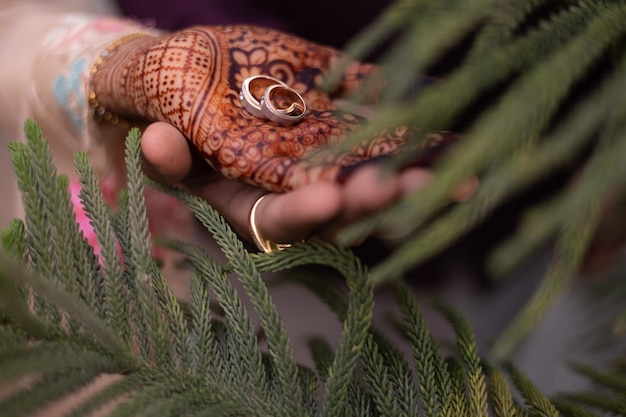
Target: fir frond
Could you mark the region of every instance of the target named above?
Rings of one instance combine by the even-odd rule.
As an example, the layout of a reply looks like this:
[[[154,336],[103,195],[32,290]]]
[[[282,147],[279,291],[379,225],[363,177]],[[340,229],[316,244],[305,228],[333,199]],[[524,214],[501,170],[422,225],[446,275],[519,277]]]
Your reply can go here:
[[[580,404],[575,401],[569,400],[558,396],[550,399],[554,405],[561,414],[568,417],[600,417],[600,415],[589,410]]]
[[[623,397],[607,393],[591,392],[580,392],[578,393],[571,393],[559,395],[557,398],[576,404],[584,405],[603,412],[615,415],[626,415],[626,401]]]
[[[221,244],[222,248],[229,247],[225,254],[233,270],[239,277],[257,312],[266,336],[268,347],[281,383],[282,400],[290,414],[297,414],[302,400],[301,386],[298,380],[297,366],[282,321],[277,312],[266,287],[253,261],[245,250],[241,241],[224,221],[217,211],[200,199],[191,200],[187,197],[183,197],[200,220]]]
[[[513,383],[519,391],[533,414],[544,417],[558,417],[559,413],[548,397],[541,393],[539,389],[525,376],[514,367],[509,365],[507,369]]]
[[[451,192],[462,181],[479,173],[494,161],[498,162],[506,159],[518,146],[522,146],[528,138],[538,136],[545,128],[574,84],[582,78],[596,61],[621,35],[623,29],[618,22],[624,12],[619,4],[611,7],[603,7],[597,17],[584,16],[589,22],[582,33],[567,42],[538,65],[523,73],[501,97],[497,106],[488,107],[468,130],[465,138],[456,145],[456,149],[441,162],[434,182],[393,208],[346,230],[342,238],[343,243],[349,242],[356,237],[371,233],[385,219],[403,219],[404,224],[419,224],[446,203]],[[373,123],[371,127],[358,132],[359,140],[375,136],[375,132],[384,128],[415,123],[420,129],[446,129],[446,124],[434,123],[427,118],[426,112],[448,115],[455,106],[451,102],[449,107],[438,107],[434,102],[423,101],[420,108],[407,109],[403,115],[401,109],[392,109],[379,115],[380,119],[385,121],[385,125]],[[453,94],[443,94],[436,85],[431,91],[442,99],[459,99]],[[457,86],[457,90],[464,91],[479,80],[473,78],[464,80],[463,87]],[[498,69],[490,59],[482,57],[482,64]],[[478,78],[490,80],[490,75]],[[544,84],[550,88],[536,88]],[[536,59],[536,54],[531,54],[532,59]],[[416,100],[425,95],[421,93]]]
[[[414,74],[424,74],[427,68],[431,65],[442,55],[464,37],[469,35],[486,17],[486,12],[494,2],[489,0],[459,1],[453,0],[435,2],[426,14],[412,24],[406,35],[394,43],[387,55],[380,60],[386,71],[390,71],[393,76],[387,78],[395,80],[383,89],[381,101],[396,101],[404,95],[414,80]]]
[[[511,392],[503,373],[498,370],[491,370],[488,375],[488,385],[491,401],[495,415],[499,417],[516,417],[517,415]]]
[[[236,385],[231,387],[234,391],[239,391],[241,396],[248,395],[252,403],[261,409],[271,406],[266,375],[256,337],[254,333],[254,326],[242,302],[223,269],[202,249],[188,244],[181,244],[177,247],[189,260],[191,264],[198,272],[214,293],[218,301],[224,310],[225,317],[228,322],[228,328],[235,340],[228,345],[233,349],[230,353],[231,359],[224,365],[226,371],[230,373],[234,381],[238,381]],[[212,356],[211,361],[215,364],[219,359]]]
[[[404,28],[411,18],[430,6],[430,2],[423,0],[402,0],[396,2],[389,7],[373,22],[362,31],[359,35],[352,39],[345,48],[345,52],[348,59],[338,65],[338,68],[329,75],[325,81],[324,89],[329,90],[336,89],[343,73],[350,60],[355,59],[362,59],[374,50],[378,46],[387,40],[396,33]]]
[[[585,376],[596,385],[612,390],[617,394],[622,394],[626,393],[626,374],[618,372],[604,372],[588,365],[576,364],[572,364],[572,368],[577,372]]]
[[[601,92],[587,100],[574,111],[562,128],[546,139],[543,145],[530,148],[527,152],[519,154],[502,167],[481,180],[480,187],[472,199],[458,206],[428,226],[414,239],[406,243],[391,256],[378,265],[372,272],[373,279],[377,282],[387,279],[429,258],[473,228],[489,215],[502,202],[516,191],[532,184],[555,167],[568,161],[590,141],[593,133],[602,122],[606,113],[620,101],[620,97],[610,92],[626,80],[622,75],[609,80]]]
[[[18,294],[16,282],[28,285],[54,306],[61,306],[66,313],[86,330],[93,341],[97,343],[97,347],[111,356],[117,358],[123,369],[134,369],[136,365],[135,359],[131,356],[126,346],[122,344],[113,331],[87,306],[80,299],[46,279],[30,273],[25,272],[19,264],[0,253],[0,263],[3,267],[0,271],[0,305],[5,312],[10,315],[12,320],[31,335],[41,340],[61,338],[62,334],[54,328],[50,328],[49,322],[43,320],[29,311],[28,307]]]
[[[126,343],[130,342],[131,333],[128,307],[130,300],[126,288],[122,263],[118,251],[118,243],[111,217],[111,209],[106,205],[93,167],[89,161],[87,154],[83,152],[79,152],[74,155],[74,162],[81,186],[80,196],[81,202],[97,237],[100,248],[99,261],[101,265],[103,291],[104,293],[102,302],[106,320]]]
[[[571,188],[566,199],[569,209],[569,217],[562,222],[562,230],[557,243],[556,253],[546,277],[533,297],[495,343],[493,347],[493,355],[501,359],[509,356],[522,338],[526,336],[549,307],[554,299],[561,294],[575,274],[592,239],[598,219],[601,203],[614,187],[621,184],[626,173],[619,155],[626,151],[626,136],[622,133],[625,126],[624,121],[618,114],[619,120],[610,120],[598,149],[588,163],[579,180]]]
[[[155,296],[153,279],[160,280],[158,269],[151,255],[152,246],[149,233],[144,194],[144,176],[141,170],[141,156],[140,133],[138,129],[131,129],[126,141],[126,157],[128,193],[128,202],[126,216],[126,224],[128,228],[128,257],[127,264],[134,264],[133,277],[137,291],[138,310],[140,320],[136,325],[143,329],[145,340],[142,340],[143,355],[145,361],[157,364],[165,364],[169,362],[170,358],[164,322],[160,320],[160,313]]]
[[[220,372],[225,371],[214,336],[210,308],[210,300],[207,284],[196,267],[191,273],[190,284],[190,293],[191,323],[192,327],[190,337],[191,343],[192,366],[190,371],[195,374],[200,374],[209,379],[215,382],[220,377],[225,377]]]
[[[16,395],[10,397],[0,403],[0,407],[3,417],[22,417],[27,415],[31,415],[36,411],[74,392],[92,382],[102,371],[95,369],[89,371],[82,369],[80,370],[71,370],[68,372],[61,372],[46,376],[28,389],[19,391]]]
[[[334,359],[334,353],[332,347],[324,340],[318,337],[313,337],[307,342],[318,374],[324,382],[329,375],[329,372]]]
[[[120,371],[118,362],[100,353],[87,350],[83,347],[72,345],[67,342],[52,342],[30,347],[26,345],[18,345],[13,351],[3,350],[0,359],[0,386],[25,375],[42,375],[68,371],[73,372],[80,370],[92,371],[93,374],[106,371],[111,372]]]
[[[75,287],[77,292],[86,302],[101,301],[101,296],[98,283],[100,279],[97,262],[92,249],[83,237],[78,228],[70,201],[69,190],[69,182],[66,176],[57,176],[56,168],[53,162],[49,146],[37,124],[32,120],[28,120],[24,123],[27,142],[24,149],[29,160],[32,175],[29,180],[33,188],[38,191],[40,220],[44,222],[49,240],[39,243],[49,247],[39,249],[40,253],[48,252],[42,260],[46,263],[45,269],[55,274],[57,279],[61,279],[61,283],[72,292]],[[38,216],[32,212],[34,218]],[[35,244],[31,238],[30,243]]]
[[[488,11],[489,17],[484,27],[477,36],[475,43],[471,52],[473,56],[482,54],[512,40],[514,33],[522,24],[533,11],[545,5],[547,0],[533,0],[529,1],[519,0],[509,0],[495,3]]]
[[[35,177],[26,145],[14,142],[9,144],[9,151],[14,169],[18,187],[20,191],[25,212],[25,223],[27,227],[27,237],[29,258],[29,266],[44,276],[54,279],[54,271],[52,267],[52,260],[48,243],[50,239],[50,229],[45,218],[45,211],[39,211],[40,201]],[[34,309],[51,318],[60,330],[60,313],[34,294]]]
[[[440,392],[446,391],[449,384],[446,373],[439,375],[435,372],[435,363],[439,354],[430,335],[426,322],[416,301],[409,288],[400,283],[394,283],[390,288],[404,318],[406,336],[411,346],[416,374],[418,381],[420,405],[425,416],[435,416],[438,412],[438,393],[436,377],[440,376],[439,385],[447,387]]]
[[[361,362],[364,374],[364,378],[372,395],[378,413],[382,416],[400,416],[400,409],[396,400],[395,390],[389,377],[384,361],[384,359],[373,338],[370,333],[366,340],[361,357]]]
[[[455,310],[441,302],[437,302],[436,306],[453,326],[457,337],[457,345],[459,354],[463,361],[467,383],[469,408],[469,414],[472,416],[488,416],[487,392],[483,369],[481,365],[479,356],[476,349],[476,344],[471,327],[464,316]]]
[[[144,375],[138,373],[125,376],[101,389],[83,402],[78,405],[69,413],[67,417],[85,417],[93,415],[96,411],[113,402],[128,397],[144,383],[146,379]]]
[[[301,386],[298,380],[298,370],[284,325],[272,301],[267,288],[263,281],[259,272],[254,263],[242,246],[236,257],[228,260],[237,274],[253,304],[258,315],[265,335],[270,355],[277,374],[277,379],[281,384],[281,399],[289,415],[298,414],[302,400]]]
[[[395,393],[395,399],[403,416],[417,416],[419,409],[419,397],[418,388],[414,378],[413,371],[403,354],[393,343],[384,337],[378,332],[371,330],[372,337],[378,347],[380,353],[384,359],[386,368]],[[439,398],[442,408],[446,406],[443,404],[448,402],[449,398],[447,398],[448,390],[444,389],[445,393],[440,393]],[[447,373],[445,365],[443,368],[434,370],[436,371],[440,370]],[[442,411],[442,416],[446,415]],[[437,378],[438,383],[441,379]]]
[[[516,38],[511,44],[506,44],[457,68],[441,80],[426,87],[408,102],[402,101],[378,107],[377,114],[372,122],[332,148],[341,151],[349,149],[353,145],[374,137],[383,129],[393,129],[399,126],[408,126],[423,132],[442,130],[449,130],[457,118],[462,118],[466,112],[475,110],[476,104],[484,94],[489,94],[528,71],[545,61],[568,42],[572,36],[581,32],[592,18],[604,9],[603,5],[595,4],[586,8],[573,8],[548,23],[532,29],[526,36]],[[345,230],[341,242],[345,244],[374,230],[383,218],[391,217],[382,212]],[[399,162],[403,162],[410,163],[416,152],[420,151],[418,146],[414,151],[408,150],[397,156]],[[503,131],[501,136],[492,137],[492,144],[509,137]],[[506,117],[506,111],[502,110],[497,117]],[[484,106],[484,114],[494,106]],[[481,146],[487,147],[490,143],[481,141]],[[514,101],[515,93],[509,95]],[[463,145],[470,149],[472,145]],[[394,77],[387,82],[394,82]],[[497,120],[495,116],[490,120]],[[464,155],[464,151],[457,154]],[[395,166],[402,166],[398,162]]]
[[[26,301],[19,289],[24,288],[24,282],[20,279],[18,282],[15,277],[20,277],[27,274],[22,270],[25,268],[23,264],[19,265],[14,261],[6,256],[3,252],[0,252],[0,263],[4,265],[0,272],[0,303],[1,311],[9,318],[11,323],[17,325],[28,334],[40,339],[55,338],[60,335],[61,331],[57,325],[56,317],[52,320],[46,320],[31,313]]]
[[[451,357],[446,359],[447,367],[449,370],[451,390],[452,394],[450,404],[450,408],[452,411],[452,416],[472,416],[469,413],[469,405],[468,394],[465,381],[465,377],[463,368],[459,362],[454,358]]]
[[[133,417],[137,415],[145,415],[178,416],[183,414],[187,406],[192,410],[198,406],[208,406],[215,405],[220,408],[227,407],[231,410],[232,414],[245,413],[254,413],[252,405],[241,398],[233,397],[228,397],[223,387],[214,386],[209,389],[204,389],[205,385],[198,380],[189,376],[188,374],[164,373],[158,372],[145,374],[146,383],[139,389],[132,393],[130,397],[116,408],[109,416],[114,417]]]
[[[349,384],[354,374],[354,367],[366,340],[373,314],[373,287],[368,280],[365,268],[355,256],[351,256],[346,260],[351,264],[356,273],[346,275],[347,284],[349,289],[349,296],[347,312],[339,345],[329,372],[329,375],[325,382],[326,389],[323,400],[323,412],[329,417],[346,415],[346,403],[342,400],[346,397]]]
[[[454,416],[453,404],[454,404],[452,380],[448,368],[448,364],[442,355],[438,354],[434,356],[435,379],[437,388],[438,400],[438,407],[440,410],[441,417]]]
[[[23,221],[16,219],[11,221],[10,225],[6,229],[2,230],[1,236],[0,236],[2,247],[6,253],[16,259],[27,260],[27,249],[28,245],[25,226]]]
[[[313,371],[304,367],[299,367],[299,378],[302,384],[303,398],[303,415],[307,417],[313,417],[319,415],[318,401],[320,388],[317,377]]]

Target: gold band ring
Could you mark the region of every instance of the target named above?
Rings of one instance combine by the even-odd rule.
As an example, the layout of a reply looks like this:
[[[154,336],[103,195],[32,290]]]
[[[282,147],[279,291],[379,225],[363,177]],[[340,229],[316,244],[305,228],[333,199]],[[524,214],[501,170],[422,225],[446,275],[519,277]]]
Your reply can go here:
[[[262,110],[260,102],[266,89],[273,85],[281,85],[287,87],[283,82],[273,77],[262,75],[255,75],[247,78],[243,81],[240,92],[240,99],[244,108],[253,115],[260,118],[265,119],[265,116]]]
[[[268,119],[276,123],[289,126],[297,123],[304,118],[307,110],[306,103],[301,95],[293,89],[283,84],[275,84],[267,87],[260,103],[264,116]]]
[[[251,237],[258,249],[266,253],[269,253],[276,250],[282,250],[291,246],[291,244],[283,243],[275,243],[263,237],[260,232],[256,222],[256,218],[258,206],[269,193],[263,193],[254,201],[249,214],[249,229]]]

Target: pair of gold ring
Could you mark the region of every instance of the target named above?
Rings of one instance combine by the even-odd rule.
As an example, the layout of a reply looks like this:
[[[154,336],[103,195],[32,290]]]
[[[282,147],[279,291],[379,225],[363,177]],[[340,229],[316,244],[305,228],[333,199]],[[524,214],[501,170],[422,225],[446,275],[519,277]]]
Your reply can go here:
[[[254,116],[287,126],[294,125],[300,121],[305,117],[307,109],[306,103],[301,95],[292,88],[276,78],[264,75],[257,75],[246,78],[243,82],[240,92],[240,99],[244,108]]]

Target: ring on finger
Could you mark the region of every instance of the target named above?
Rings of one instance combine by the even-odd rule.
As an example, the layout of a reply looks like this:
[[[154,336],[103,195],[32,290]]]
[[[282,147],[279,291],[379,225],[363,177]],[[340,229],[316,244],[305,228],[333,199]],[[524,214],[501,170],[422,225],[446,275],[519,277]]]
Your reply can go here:
[[[275,243],[264,237],[261,234],[256,222],[258,208],[260,204],[269,193],[265,192],[260,195],[254,202],[249,213],[249,219],[248,217],[250,235],[251,235],[253,241],[259,250],[268,253],[278,250],[282,250],[292,246],[290,243]]]
[[[240,99],[244,108],[253,115],[260,118],[265,119],[265,116],[260,103],[267,88],[273,85],[281,85],[287,87],[283,82],[273,77],[264,75],[256,75],[247,78],[243,81],[240,92]]]
[[[297,123],[305,117],[307,109],[306,103],[301,95],[293,89],[283,84],[276,84],[268,86],[260,102],[262,111],[265,117],[269,120],[279,124],[289,126]]]

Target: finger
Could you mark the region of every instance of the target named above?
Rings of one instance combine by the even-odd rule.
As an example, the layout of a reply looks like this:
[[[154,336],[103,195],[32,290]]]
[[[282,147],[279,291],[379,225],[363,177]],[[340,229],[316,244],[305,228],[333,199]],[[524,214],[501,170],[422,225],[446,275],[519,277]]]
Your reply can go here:
[[[455,202],[464,202],[471,198],[479,187],[480,183],[479,179],[477,177],[473,176],[459,185],[453,192],[451,196]]]
[[[328,183],[314,183],[291,192],[282,194],[271,194],[267,196],[257,210],[256,222],[261,232],[262,236],[274,242],[281,243],[288,243],[308,238],[317,234],[318,230],[340,215],[344,207],[344,199],[340,186]]]
[[[399,176],[395,173],[389,172],[381,166],[373,164],[367,164],[355,170],[341,188],[343,202],[341,213],[329,222],[319,227],[315,235],[326,241],[335,242],[338,235],[346,226],[361,218],[365,217],[378,211],[397,200],[402,195],[402,185]],[[351,245],[359,245],[364,238],[353,241]]]
[[[400,195],[402,190],[400,181],[398,175],[374,164],[367,164],[357,170],[349,177],[344,186],[345,212],[342,220],[346,222],[350,222],[376,211],[396,200]]]
[[[418,190],[422,188],[433,180],[434,177],[431,171],[423,168],[416,167],[414,168],[409,168],[403,171],[400,175],[400,181],[401,193],[405,195]]]
[[[434,179],[432,172],[423,168],[416,167],[414,168],[407,169],[400,175],[400,181],[403,195],[416,191],[422,188]],[[472,197],[478,188],[480,183],[477,177],[474,176],[463,182],[451,192],[450,199],[454,202],[463,202]]]
[[[168,123],[156,122],[147,127],[142,136],[142,152],[144,160],[144,172],[150,177],[155,180],[167,183],[177,183],[183,180],[190,172],[192,168],[192,155],[187,141],[180,131]]]

